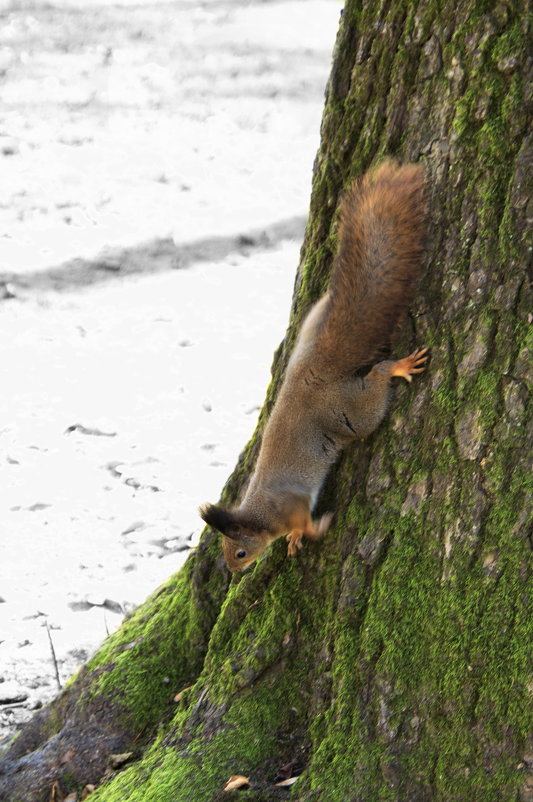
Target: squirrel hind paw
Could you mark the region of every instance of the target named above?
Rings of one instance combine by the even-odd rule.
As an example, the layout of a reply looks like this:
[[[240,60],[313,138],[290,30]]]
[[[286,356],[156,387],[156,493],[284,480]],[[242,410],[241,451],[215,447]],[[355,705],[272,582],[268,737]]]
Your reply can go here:
[[[421,349],[416,349],[413,353],[406,357],[393,363],[391,370],[391,377],[397,377],[404,378],[407,382],[412,382],[412,375],[420,373],[424,371],[426,367],[426,361],[429,356],[429,348],[423,348]]]

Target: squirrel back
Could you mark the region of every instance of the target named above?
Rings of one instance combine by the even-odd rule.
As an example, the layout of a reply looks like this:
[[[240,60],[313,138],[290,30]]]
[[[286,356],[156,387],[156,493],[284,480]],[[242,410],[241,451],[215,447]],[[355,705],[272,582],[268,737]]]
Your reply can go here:
[[[422,253],[426,221],[425,182],[424,169],[414,164],[399,165],[392,160],[385,160],[377,169],[366,174],[348,189],[341,202],[338,236],[339,248],[333,264],[329,287],[313,337],[314,367],[324,374],[342,375],[372,364],[388,355],[393,334],[408,310]]]

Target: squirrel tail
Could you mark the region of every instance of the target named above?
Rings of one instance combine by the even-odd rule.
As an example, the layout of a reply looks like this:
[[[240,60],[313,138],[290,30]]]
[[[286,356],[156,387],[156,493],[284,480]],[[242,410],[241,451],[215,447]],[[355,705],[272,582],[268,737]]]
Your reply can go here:
[[[347,191],[342,201],[338,237],[340,245],[334,261],[326,306],[316,333],[315,354],[319,354],[325,370],[341,373],[354,371],[388,356],[393,335],[408,309],[422,253],[427,213],[425,194],[425,175],[422,167],[412,164],[402,165],[387,159],[376,169],[366,174]]]

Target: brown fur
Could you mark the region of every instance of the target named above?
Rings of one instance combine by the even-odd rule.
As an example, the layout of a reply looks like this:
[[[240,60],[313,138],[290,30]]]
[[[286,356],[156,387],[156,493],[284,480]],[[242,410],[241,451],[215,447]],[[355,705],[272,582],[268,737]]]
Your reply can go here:
[[[386,160],[378,168],[355,183],[346,193],[342,201],[338,237],[340,247],[333,265],[329,291],[329,303],[315,342],[320,366],[327,370],[328,364],[334,365],[335,372],[354,371],[389,354],[392,337],[409,306],[422,252],[426,218],[424,173],[421,167],[413,164],[398,166],[393,160]]]
[[[355,184],[342,200],[339,230],[339,251],[334,262],[329,291],[312,308],[303,325],[275,405],[264,432],[256,468],[240,506],[233,510],[208,504],[199,511],[205,521],[223,534],[223,553],[231,570],[242,570],[253,562],[275,538],[287,535],[291,556],[300,548],[302,535],[314,539],[324,534],[330,524],[330,512],[315,521],[310,515],[324,477],[342,449],[355,439],[367,436],[377,427],[387,411],[392,376],[398,376],[410,381],[413,374],[423,371],[428,352],[419,350],[401,360],[377,362],[363,379],[354,375],[359,368],[372,365],[388,352],[394,331],[407,310],[420,259],[425,222],[424,177],[420,167],[387,161]]]

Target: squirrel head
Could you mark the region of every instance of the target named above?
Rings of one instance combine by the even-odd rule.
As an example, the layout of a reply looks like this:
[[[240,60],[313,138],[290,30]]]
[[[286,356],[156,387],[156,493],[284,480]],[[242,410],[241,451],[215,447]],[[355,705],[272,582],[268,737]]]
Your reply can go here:
[[[200,516],[209,526],[223,534],[222,549],[226,563],[231,571],[243,571],[261,555],[273,538],[273,535],[239,513],[239,510],[229,510],[218,505],[206,504],[199,508]]]

